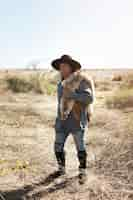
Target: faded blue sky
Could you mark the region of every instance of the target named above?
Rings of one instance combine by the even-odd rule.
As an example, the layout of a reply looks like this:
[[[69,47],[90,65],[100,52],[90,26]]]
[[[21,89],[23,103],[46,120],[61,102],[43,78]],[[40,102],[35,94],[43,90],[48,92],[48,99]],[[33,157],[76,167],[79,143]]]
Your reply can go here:
[[[84,67],[96,67],[100,66],[103,67],[109,66],[110,67],[133,67],[133,0],[57,0],[22,0],[24,1],[16,0],[0,0],[0,67],[24,67],[32,60],[41,60],[41,66],[49,67],[51,60],[64,54],[69,54],[73,56],[73,58],[78,59]]]

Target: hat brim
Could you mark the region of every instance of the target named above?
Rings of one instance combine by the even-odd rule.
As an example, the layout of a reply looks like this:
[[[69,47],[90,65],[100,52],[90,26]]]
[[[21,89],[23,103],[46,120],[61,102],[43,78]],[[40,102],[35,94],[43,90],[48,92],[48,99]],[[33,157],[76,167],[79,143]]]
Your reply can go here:
[[[62,63],[66,63],[71,64],[69,65],[73,68],[71,69],[77,70],[81,68],[81,64],[77,61],[72,59],[70,60],[65,61],[61,59],[57,59],[53,60],[51,64],[54,69],[59,70],[60,70],[59,67],[60,64]]]

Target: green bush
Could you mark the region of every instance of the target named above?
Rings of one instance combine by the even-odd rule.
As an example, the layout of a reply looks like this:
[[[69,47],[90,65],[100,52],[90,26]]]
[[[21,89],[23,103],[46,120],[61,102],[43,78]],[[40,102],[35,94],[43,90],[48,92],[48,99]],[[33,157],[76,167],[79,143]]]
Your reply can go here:
[[[33,89],[33,85],[29,82],[26,81],[26,80],[15,77],[10,77],[6,79],[8,89],[12,90],[14,92],[27,92]]]

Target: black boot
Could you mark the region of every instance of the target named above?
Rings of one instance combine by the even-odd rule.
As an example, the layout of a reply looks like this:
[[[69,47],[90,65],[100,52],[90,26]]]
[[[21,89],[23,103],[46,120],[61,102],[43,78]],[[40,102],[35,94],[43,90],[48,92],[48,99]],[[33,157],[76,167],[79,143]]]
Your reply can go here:
[[[61,152],[55,152],[56,157],[58,164],[58,169],[57,173],[60,175],[64,175],[65,173],[65,151]]]
[[[78,154],[79,164],[80,162],[79,169],[79,182],[80,184],[84,184],[86,180],[87,176],[86,169],[86,167],[87,163],[86,165],[87,161],[87,155],[86,151],[79,151]]]

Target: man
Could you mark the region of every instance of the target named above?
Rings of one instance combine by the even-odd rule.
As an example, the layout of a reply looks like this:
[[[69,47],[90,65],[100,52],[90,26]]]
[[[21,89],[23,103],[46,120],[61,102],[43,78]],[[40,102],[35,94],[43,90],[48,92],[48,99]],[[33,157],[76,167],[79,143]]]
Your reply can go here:
[[[71,94],[68,98],[73,99],[77,102],[80,102],[83,106],[82,112],[80,118],[80,124],[78,124],[73,114],[73,112],[70,112],[69,116],[65,120],[61,120],[60,102],[61,100],[63,88],[62,83],[63,80],[69,78],[70,74],[76,71],[81,69],[81,64],[77,61],[73,59],[68,55],[64,55],[60,58],[54,59],[51,63],[52,67],[60,72],[61,77],[61,81],[58,82],[57,90],[58,98],[58,105],[57,114],[55,122],[55,135],[54,150],[58,165],[58,174],[61,175],[65,174],[65,163],[66,165],[65,159],[66,153],[64,149],[64,145],[67,138],[70,133],[72,133],[76,146],[78,159],[79,161],[79,180],[82,185],[86,179],[87,155],[86,148],[84,142],[84,136],[85,128],[87,124],[87,115],[84,109],[84,105],[87,105],[93,102],[94,98],[94,97],[93,93],[90,93],[90,90],[85,90],[85,86],[84,81],[81,81],[81,82],[78,89],[71,93]]]

